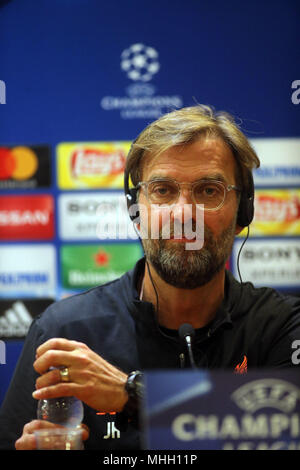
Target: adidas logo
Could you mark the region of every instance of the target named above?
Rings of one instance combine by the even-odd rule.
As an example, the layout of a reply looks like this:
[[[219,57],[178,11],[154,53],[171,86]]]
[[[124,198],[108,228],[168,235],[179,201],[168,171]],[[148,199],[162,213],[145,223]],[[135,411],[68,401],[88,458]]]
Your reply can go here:
[[[18,302],[13,303],[11,308],[7,309],[0,317],[0,337],[4,338],[19,337],[23,337],[27,334],[29,327],[32,322],[32,318],[30,314],[25,306],[21,301],[16,301]]]

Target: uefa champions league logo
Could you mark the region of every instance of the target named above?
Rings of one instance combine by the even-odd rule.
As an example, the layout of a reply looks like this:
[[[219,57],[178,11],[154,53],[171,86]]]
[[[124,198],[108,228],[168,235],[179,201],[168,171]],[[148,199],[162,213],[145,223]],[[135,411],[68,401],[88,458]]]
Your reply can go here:
[[[125,87],[126,95],[122,96],[118,94],[103,96],[100,102],[100,106],[105,112],[118,110],[122,119],[156,119],[165,113],[183,106],[183,98],[179,95],[161,95],[156,93],[156,88],[151,82],[161,68],[161,60],[159,60],[159,53],[154,47],[140,43],[134,43],[125,48],[120,51],[120,70],[123,76],[130,80],[130,84]]]
[[[151,80],[153,76],[157,73],[160,68],[160,65],[158,61],[158,52],[152,47],[146,46],[143,44],[139,43],[132,45],[128,48],[123,51],[121,55],[121,69],[126,73],[128,78],[135,81],[147,82]]]

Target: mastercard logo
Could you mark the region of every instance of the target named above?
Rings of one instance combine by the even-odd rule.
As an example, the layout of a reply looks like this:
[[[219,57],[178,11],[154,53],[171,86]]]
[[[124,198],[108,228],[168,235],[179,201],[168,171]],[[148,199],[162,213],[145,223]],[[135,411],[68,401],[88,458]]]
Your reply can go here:
[[[15,180],[25,180],[33,176],[37,170],[38,166],[38,160],[37,156],[33,150],[27,147],[18,146],[11,148],[6,148],[4,147],[0,148],[0,180],[14,179]]]

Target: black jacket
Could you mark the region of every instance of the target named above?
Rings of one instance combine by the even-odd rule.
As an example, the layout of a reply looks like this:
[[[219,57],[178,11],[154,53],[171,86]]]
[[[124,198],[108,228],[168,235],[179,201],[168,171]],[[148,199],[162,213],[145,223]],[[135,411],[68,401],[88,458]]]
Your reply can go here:
[[[25,341],[23,350],[0,412],[0,449],[14,448],[14,443],[21,435],[24,424],[36,418],[37,401],[31,398],[37,376],[32,366],[37,346],[52,337],[63,337],[83,342],[109,362],[127,373],[135,370],[166,369],[190,367],[184,345],[179,340],[177,332],[158,327],[153,305],[140,300],[137,289],[138,281],[144,269],[144,258],[137,263],[135,268],[117,280],[52,304],[45,312],[34,320]],[[284,296],[269,288],[255,288],[249,283],[241,284],[235,280],[230,272],[226,272],[225,297],[212,323],[196,331],[194,350],[195,359],[198,367],[213,369],[221,368],[233,371],[247,364],[248,369],[262,367],[269,368],[294,366],[291,361],[293,340],[300,339],[300,299]],[[139,447],[139,434],[136,428],[130,423],[126,431],[119,432],[113,423],[116,416],[106,415],[97,415],[95,410],[85,406],[84,422],[90,427],[90,437],[86,444],[86,449],[135,449]],[[182,353],[185,353],[185,364],[182,363]],[[110,429],[110,437],[106,436]]]

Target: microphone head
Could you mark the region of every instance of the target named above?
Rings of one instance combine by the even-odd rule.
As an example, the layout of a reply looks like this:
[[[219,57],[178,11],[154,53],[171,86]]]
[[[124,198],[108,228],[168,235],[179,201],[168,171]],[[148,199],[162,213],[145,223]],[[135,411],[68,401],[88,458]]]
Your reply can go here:
[[[193,339],[195,335],[195,331],[193,327],[193,326],[188,323],[185,323],[180,326],[178,331],[179,335],[180,338],[184,340],[187,336],[190,336],[192,340]]]

